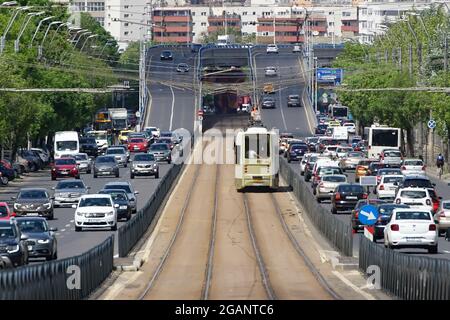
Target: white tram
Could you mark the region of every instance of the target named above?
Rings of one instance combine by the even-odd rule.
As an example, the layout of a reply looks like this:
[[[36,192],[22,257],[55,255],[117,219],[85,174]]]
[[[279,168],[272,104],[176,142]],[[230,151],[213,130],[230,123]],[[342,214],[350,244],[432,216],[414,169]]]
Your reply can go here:
[[[238,191],[242,191],[246,187],[270,187],[272,190],[278,188],[279,182],[279,135],[277,131],[271,129],[270,131],[263,127],[251,127],[244,131],[238,132],[236,136],[235,145],[235,184]]]

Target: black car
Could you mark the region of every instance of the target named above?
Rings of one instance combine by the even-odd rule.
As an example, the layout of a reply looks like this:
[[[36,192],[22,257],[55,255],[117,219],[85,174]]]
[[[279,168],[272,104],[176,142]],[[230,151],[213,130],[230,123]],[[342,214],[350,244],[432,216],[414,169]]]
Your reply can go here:
[[[163,60],[173,60],[173,55],[171,51],[165,50],[166,51],[162,51],[160,55],[160,59]]]
[[[305,166],[304,178],[306,182],[309,182],[311,180],[312,176],[313,168],[314,168],[315,162],[308,162]]]
[[[31,171],[36,171],[44,167],[42,166],[44,165],[42,160],[40,157],[29,150],[20,150],[18,153],[18,155],[29,162],[30,170]]]
[[[28,238],[27,242],[29,258],[44,258],[48,261],[57,259],[57,241],[54,232],[56,232],[58,228],[50,228],[46,220],[47,219],[36,217],[31,218],[17,218],[17,223],[21,232]]]
[[[268,108],[276,108],[275,99],[271,97],[264,97],[262,103],[262,107],[263,109]]]
[[[22,234],[19,228],[15,219],[7,220],[0,221],[0,256],[8,258],[14,267],[22,266],[28,264],[28,248],[26,242],[28,238]]]
[[[101,194],[110,194],[113,200],[114,204],[118,204],[119,206],[117,209],[117,219],[124,219],[127,221],[131,220],[132,214],[132,209],[127,193],[124,189],[103,189],[98,192]]]
[[[298,161],[302,158],[304,154],[308,152],[308,145],[306,144],[295,143],[290,145],[288,150],[287,153],[287,159],[289,163],[292,161]]]
[[[287,99],[287,107],[299,107],[303,106],[301,104],[299,95],[289,95]]]
[[[331,211],[333,214],[337,214],[339,210],[340,211],[349,211],[354,209],[358,201],[362,199],[367,199],[367,194],[364,189],[364,187],[358,184],[350,183],[342,184],[337,186],[331,198],[331,202],[332,206]]]
[[[16,197],[12,197],[11,199],[14,200],[14,211],[17,216],[36,216],[47,217],[50,221],[54,216],[54,212],[53,197],[50,196],[46,189],[42,188],[22,188]]]
[[[81,137],[79,143],[80,141],[80,153],[85,153],[89,156],[96,157],[98,154],[98,147],[96,141],[94,137]]]
[[[384,237],[384,229],[391,217],[393,210],[397,208],[410,208],[410,206],[404,204],[400,204],[388,203],[386,204],[381,204],[377,206],[379,215],[378,214],[378,219],[374,226],[373,242],[374,241],[375,242],[379,239],[383,239]]]
[[[315,134],[322,135],[324,135],[326,133],[328,126],[329,125],[323,124],[318,124],[318,125],[315,129]]]
[[[0,169],[1,183],[4,185],[8,184],[8,182],[14,180],[16,173],[14,169],[10,169],[6,167],[3,163],[0,162]]]
[[[398,187],[401,188],[417,187],[422,188],[434,189],[436,183],[432,183],[430,179],[428,177],[421,175],[409,175],[405,177],[404,177],[403,181],[400,183]]]
[[[352,218],[351,216],[352,228],[356,231],[364,229],[364,225],[360,222],[359,217],[359,213],[361,208],[366,205],[370,205],[377,206],[383,204],[389,204],[386,201],[378,199],[364,199],[358,201],[355,207],[352,211]]]

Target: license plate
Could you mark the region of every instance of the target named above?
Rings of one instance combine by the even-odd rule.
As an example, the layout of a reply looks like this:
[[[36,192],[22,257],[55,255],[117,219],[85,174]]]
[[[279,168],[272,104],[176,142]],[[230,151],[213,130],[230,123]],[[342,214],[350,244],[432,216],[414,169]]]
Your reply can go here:
[[[136,149],[140,149],[139,148],[138,146],[134,146],[135,151]]]
[[[66,175],[69,173],[67,172],[61,172],[61,174]]]
[[[34,248],[30,245],[28,245],[28,251],[32,251],[33,249]]]
[[[99,221],[96,219],[88,219],[89,224],[90,223],[94,223]]]
[[[27,216],[39,216],[39,214],[34,212],[30,212],[32,213],[27,213]]]
[[[413,243],[417,242],[421,242],[421,239],[419,238],[407,238],[406,241],[409,242],[415,242]]]
[[[350,200],[356,200],[357,198],[357,196],[347,196],[346,198]]]
[[[145,173],[149,173],[152,171],[148,170],[141,170],[138,172]]]

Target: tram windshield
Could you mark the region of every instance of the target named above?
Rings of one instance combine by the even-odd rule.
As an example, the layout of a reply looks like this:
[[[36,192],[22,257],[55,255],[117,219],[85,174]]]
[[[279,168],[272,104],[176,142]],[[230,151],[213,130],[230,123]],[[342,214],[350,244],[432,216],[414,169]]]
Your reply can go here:
[[[270,158],[270,141],[271,137],[270,134],[249,134],[245,136],[245,159],[266,159]]]

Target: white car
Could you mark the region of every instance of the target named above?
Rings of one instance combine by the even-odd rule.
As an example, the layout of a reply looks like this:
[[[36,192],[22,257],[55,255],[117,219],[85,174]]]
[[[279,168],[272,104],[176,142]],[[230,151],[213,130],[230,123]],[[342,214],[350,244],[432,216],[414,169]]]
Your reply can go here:
[[[440,205],[434,216],[434,219],[437,223],[438,230],[439,234],[444,233],[446,232],[449,227],[450,229],[450,200],[444,200],[442,201],[441,201]]]
[[[338,147],[339,146],[335,146],[331,145],[330,146],[326,146],[322,153],[324,155],[322,156],[333,157],[337,157],[337,153],[336,151]]]
[[[270,44],[268,45],[267,46],[266,52],[267,54],[271,53],[275,53],[278,54],[278,46],[275,44]]]
[[[339,184],[348,182],[347,181],[347,177],[344,175],[337,174],[333,175],[326,175],[322,176],[320,181],[321,181],[318,185],[316,189],[316,198],[319,203],[323,200],[326,199],[331,199],[331,195],[332,196],[335,189]]]
[[[400,189],[399,190],[396,195],[394,203],[399,204],[405,204],[415,208],[420,208],[420,209],[432,211],[433,207],[432,199],[429,192],[427,188],[419,188],[414,187],[410,188],[406,188]]]
[[[385,149],[381,152],[380,157],[380,163],[383,164],[400,165],[402,162],[402,155],[399,149]]]
[[[294,45],[293,50],[294,53],[301,52],[301,48],[300,45]]]
[[[265,76],[277,76],[277,68],[272,66],[270,66],[265,68]]]
[[[300,162],[300,174],[303,175],[304,175],[304,173],[307,161],[308,161],[311,156],[317,156],[320,154],[316,153],[305,153]]]
[[[354,123],[344,123],[343,126],[347,128],[348,133],[355,134],[356,132],[356,127]]]
[[[428,249],[429,253],[438,253],[438,231],[432,215],[430,211],[421,209],[415,209],[397,208],[393,210],[390,220],[384,229],[384,246],[392,249],[399,248],[421,248]]]
[[[156,127],[146,127],[145,126],[144,131],[150,131],[154,138],[155,137],[159,137],[160,135],[160,129]]]
[[[84,228],[109,228],[113,231],[117,230],[117,208],[119,208],[119,204],[114,204],[112,197],[108,194],[91,194],[89,195],[84,195],[80,198],[78,205],[74,205],[71,207],[76,209],[75,214],[75,232],[81,231]]]
[[[336,149],[336,153],[338,158],[344,158],[348,153],[353,151],[353,148],[351,147],[337,147]]]
[[[377,195],[379,199],[384,199],[388,198],[392,199],[395,198],[398,183],[399,185],[403,179],[403,175],[383,175],[380,182],[376,187],[375,192]]]
[[[403,175],[426,175],[425,166],[422,160],[420,159],[405,159],[402,164],[401,167],[401,171]]]

